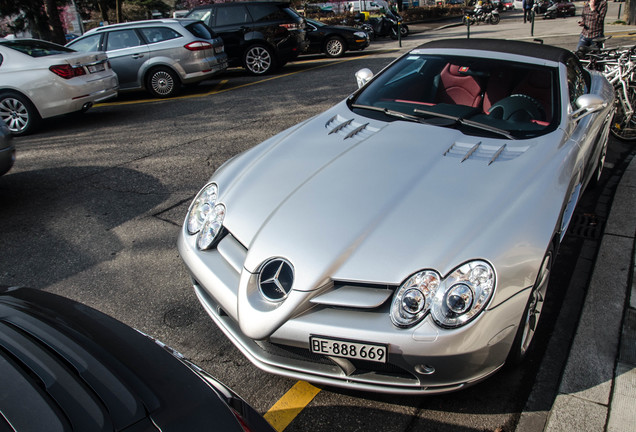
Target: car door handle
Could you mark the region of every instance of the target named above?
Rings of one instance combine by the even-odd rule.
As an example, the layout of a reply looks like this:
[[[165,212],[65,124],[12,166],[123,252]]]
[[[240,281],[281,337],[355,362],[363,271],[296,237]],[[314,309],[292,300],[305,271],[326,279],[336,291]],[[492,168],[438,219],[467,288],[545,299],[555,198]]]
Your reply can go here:
[[[131,56],[133,59],[137,59],[145,57],[144,56],[144,54],[140,53],[138,54],[134,54]]]

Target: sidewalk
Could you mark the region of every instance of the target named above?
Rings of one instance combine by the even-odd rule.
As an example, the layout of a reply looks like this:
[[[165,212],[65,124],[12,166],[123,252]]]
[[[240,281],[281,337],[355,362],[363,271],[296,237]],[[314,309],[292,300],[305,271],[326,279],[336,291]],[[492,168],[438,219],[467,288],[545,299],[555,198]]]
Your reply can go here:
[[[633,158],[618,184],[599,250],[593,268],[575,335],[568,352],[564,351],[567,361],[561,376],[557,370],[542,375],[540,370],[535,384],[537,391],[532,393],[517,425],[516,432],[602,432],[636,432],[636,263],[635,259],[636,235],[636,158]],[[529,40],[561,36],[578,37],[580,30],[576,18],[549,20],[537,19],[533,27],[523,23],[519,12],[503,13],[500,24],[493,26],[484,24],[470,27],[470,38],[485,37],[507,39]],[[412,35],[402,40],[402,49],[409,49],[438,38],[466,38],[467,27],[447,21],[434,28],[430,24],[409,24]],[[625,3],[609,2],[605,30],[606,36],[613,35],[610,46],[633,45],[636,26],[617,24],[619,7],[624,8]],[[536,395],[542,394],[539,388],[549,384],[553,389],[560,378],[557,395],[550,407],[550,401],[536,401]],[[566,351],[570,340],[551,340],[550,343]],[[577,16],[583,2],[577,2]],[[593,260],[595,256],[585,256],[582,260]],[[540,369],[549,370],[551,365],[545,364]],[[562,317],[568,319],[576,321],[576,317]]]

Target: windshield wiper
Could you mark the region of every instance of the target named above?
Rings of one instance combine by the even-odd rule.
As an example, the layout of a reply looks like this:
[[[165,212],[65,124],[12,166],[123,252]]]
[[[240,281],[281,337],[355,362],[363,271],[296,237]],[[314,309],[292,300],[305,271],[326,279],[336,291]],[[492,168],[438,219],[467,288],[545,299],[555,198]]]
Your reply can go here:
[[[388,116],[398,118],[405,120],[419,123],[428,124],[426,120],[418,116],[407,114],[399,111],[391,110],[387,108],[378,107],[367,105],[355,104],[351,104],[351,108],[365,109],[383,113]]]
[[[515,138],[508,131],[492,126],[470,120],[461,117],[427,110],[419,109],[414,109],[415,114],[423,114],[432,116],[442,118],[448,119],[460,124],[472,127],[491,132],[501,135],[509,139],[514,140]]]

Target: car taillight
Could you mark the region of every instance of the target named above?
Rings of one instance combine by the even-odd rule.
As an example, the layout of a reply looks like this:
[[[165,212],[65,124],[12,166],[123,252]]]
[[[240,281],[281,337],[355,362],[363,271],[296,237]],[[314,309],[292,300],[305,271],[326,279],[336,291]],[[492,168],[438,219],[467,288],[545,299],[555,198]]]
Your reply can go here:
[[[296,30],[300,29],[300,25],[296,23],[289,23],[287,24],[280,24],[280,27],[282,27],[288,30]]]
[[[69,64],[63,64],[59,65],[54,65],[49,67],[49,70],[61,77],[65,79],[69,79],[86,74],[84,67],[80,66],[72,66]]]
[[[211,43],[203,41],[196,41],[187,44],[183,47],[191,51],[197,51],[211,49],[214,47]]]

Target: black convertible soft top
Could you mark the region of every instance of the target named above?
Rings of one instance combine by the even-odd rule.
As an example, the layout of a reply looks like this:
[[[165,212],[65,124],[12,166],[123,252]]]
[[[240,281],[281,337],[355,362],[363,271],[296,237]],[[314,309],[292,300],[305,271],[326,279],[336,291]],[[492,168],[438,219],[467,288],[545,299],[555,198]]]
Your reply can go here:
[[[550,45],[545,45],[538,42],[529,42],[510,40],[478,38],[465,39],[444,39],[432,41],[422,45],[417,48],[428,49],[434,48],[440,49],[482,50],[521,55],[546,60],[558,62],[565,64],[569,58],[573,58],[578,60],[574,54],[568,50]]]

